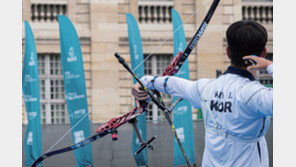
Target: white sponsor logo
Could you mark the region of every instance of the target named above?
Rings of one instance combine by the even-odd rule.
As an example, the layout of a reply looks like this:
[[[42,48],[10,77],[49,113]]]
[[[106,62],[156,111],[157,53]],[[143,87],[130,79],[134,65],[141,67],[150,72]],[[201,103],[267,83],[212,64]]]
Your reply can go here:
[[[185,141],[184,128],[182,127],[179,128],[178,129],[177,127],[176,132],[181,142],[184,142]]]
[[[34,56],[34,52],[32,50],[30,57],[29,66],[34,66],[35,65]]]
[[[37,115],[37,112],[36,111],[32,111],[28,113],[28,116],[30,120],[34,119]]]
[[[180,69],[177,74],[177,76],[179,76],[186,73],[185,72],[185,71]]]
[[[72,62],[77,61],[77,57],[75,55],[74,48],[71,46],[69,49],[68,53],[67,62]]]
[[[71,93],[68,93],[66,96],[67,100],[73,100],[80,99],[86,97],[82,94],[83,95],[79,95],[75,92]]]
[[[27,102],[32,102],[37,101],[37,97],[33,97],[30,95],[24,95],[24,101]]]
[[[189,47],[191,49],[193,49],[197,43],[201,36],[205,30],[208,24],[205,22],[206,23],[202,23],[204,24],[202,25],[200,30],[196,37],[195,37],[193,41]]]
[[[180,53],[180,51],[183,51],[182,47],[183,49],[183,45],[180,41],[178,49]]]
[[[138,60],[139,58],[139,56],[137,52],[137,47],[138,46],[134,45],[134,51],[135,59]]]
[[[33,145],[33,132],[28,132],[27,145]]]
[[[79,117],[83,116],[86,112],[87,111],[83,108],[84,109],[75,110],[74,113],[75,117]]]
[[[26,76],[25,74],[25,82],[32,82],[36,81],[36,79],[31,77],[28,73]]]
[[[79,130],[79,131],[74,132],[75,143],[77,143],[85,139],[84,135],[84,131],[83,130]]]
[[[69,114],[69,118],[72,118],[73,116],[73,114]]]
[[[177,108],[177,110],[176,114],[180,115],[186,113],[188,108],[187,106],[181,106]]]
[[[73,79],[81,77],[80,76],[80,75],[71,74],[71,72],[70,71],[66,71],[65,74],[66,79]]]

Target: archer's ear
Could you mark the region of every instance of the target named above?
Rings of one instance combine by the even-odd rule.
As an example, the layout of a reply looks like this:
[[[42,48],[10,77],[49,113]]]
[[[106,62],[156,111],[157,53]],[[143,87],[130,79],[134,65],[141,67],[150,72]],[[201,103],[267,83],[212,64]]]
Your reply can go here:
[[[260,57],[265,58],[266,57],[266,53],[267,51],[266,47],[265,47]]]
[[[229,59],[231,59],[231,55],[229,46],[226,47],[226,52]]]

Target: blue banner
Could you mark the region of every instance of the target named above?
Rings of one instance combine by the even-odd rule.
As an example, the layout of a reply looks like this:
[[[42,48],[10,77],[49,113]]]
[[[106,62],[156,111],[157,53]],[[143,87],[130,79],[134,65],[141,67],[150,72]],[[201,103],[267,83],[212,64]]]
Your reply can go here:
[[[143,56],[142,45],[140,33],[136,20],[132,14],[128,13],[126,14],[127,18],[128,31],[129,41],[130,53],[131,61],[131,65],[132,69],[135,69],[139,64],[143,62]],[[147,137],[146,136],[146,112],[142,115],[137,117],[137,124],[140,132],[144,141],[146,141]],[[144,149],[140,154],[136,155],[133,154],[136,162],[138,166],[148,165],[147,164],[147,149]],[[139,149],[140,145],[140,143],[136,135],[135,131],[133,131],[132,144],[132,152],[134,153]],[[140,79],[144,74],[144,63],[142,63],[134,72]],[[137,82],[133,77],[133,84],[137,83]]]
[[[187,100],[183,100],[178,104],[177,104],[173,111],[173,120],[176,131],[187,155],[189,160],[192,164],[196,162],[195,159],[194,140],[193,127],[192,116],[191,105]],[[186,41],[183,27],[180,16],[176,10],[172,9],[172,17],[174,36],[174,57],[179,52],[184,50],[186,46]],[[184,158],[176,140],[174,138],[174,166],[187,164]],[[179,71],[175,76],[180,77],[185,79],[189,79],[189,73],[188,58]],[[174,96],[174,101],[178,100]]]
[[[79,142],[83,140],[91,135],[90,131],[88,111],[87,96],[86,91],[84,71],[82,55],[79,39],[75,29],[72,23],[67,17],[63,15],[58,16],[59,23],[60,37],[61,59],[65,90],[67,103],[67,108],[69,115],[70,124],[72,128],[72,133],[73,143]],[[78,149],[74,151],[77,166],[80,167],[92,165],[92,158],[91,145],[85,145],[87,146]],[[73,129],[73,127],[79,120],[80,122]]]
[[[31,166],[38,157],[42,155],[42,148],[41,129],[40,106],[39,82],[38,63],[37,55],[34,37],[30,26],[26,20],[25,22],[25,48],[23,65],[22,76],[22,84],[23,96],[25,103],[27,115],[28,122],[25,140],[24,144],[26,157],[25,158],[25,166]],[[42,167],[42,164],[37,165]]]

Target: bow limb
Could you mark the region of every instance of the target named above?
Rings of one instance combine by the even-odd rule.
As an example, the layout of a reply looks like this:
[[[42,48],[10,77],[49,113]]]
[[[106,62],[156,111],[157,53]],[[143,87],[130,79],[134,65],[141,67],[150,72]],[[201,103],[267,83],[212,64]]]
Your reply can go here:
[[[106,133],[102,133],[96,134],[75,144],[64,148],[49,152],[42,155],[33,163],[31,167],[35,167],[40,163],[47,158],[52,156],[55,155],[63,153],[70,151],[75,150],[79,148],[89,144],[102,137],[110,133],[111,132],[104,132]]]
[[[110,133],[112,134],[112,130],[116,130],[117,128],[135,118],[140,115],[144,112],[146,111],[145,108],[146,106],[143,104],[137,108],[128,113],[127,113],[122,116],[117,118],[113,118],[107,122],[98,127],[96,131],[96,134],[81,141],[73,145],[60,149],[46,153],[39,157],[32,165],[32,167],[34,167],[36,166],[44,160],[49,157],[55,155],[59,154],[78,149],[79,148],[83,147],[91,143],[100,138],[101,138]],[[138,112],[135,111],[139,110],[138,111]]]
[[[170,75],[168,76],[174,75],[179,71],[181,67],[192,51],[197,44],[199,40],[203,34],[209,23],[220,1],[221,0],[214,0],[202,23],[197,31],[183,52],[179,52],[174,58],[170,64],[168,65],[163,73],[163,77],[164,76]]]

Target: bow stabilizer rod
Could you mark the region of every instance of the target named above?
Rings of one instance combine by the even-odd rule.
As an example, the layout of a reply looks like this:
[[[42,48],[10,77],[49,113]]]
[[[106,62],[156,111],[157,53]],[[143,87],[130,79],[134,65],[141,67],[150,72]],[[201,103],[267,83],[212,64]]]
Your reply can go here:
[[[151,144],[153,140],[154,141],[156,138],[156,136],[154,136],[149,140],[146,142],[143,141],[141,134],[136,123],[137,123],[137,119],[133,118],[135,119],[132,119],[128,122],[131,123],[135,131],[141,145],[140,144],[140,148],[133,154],[137,155],[147,147],[151,150],[154,150],[154,148]]]

